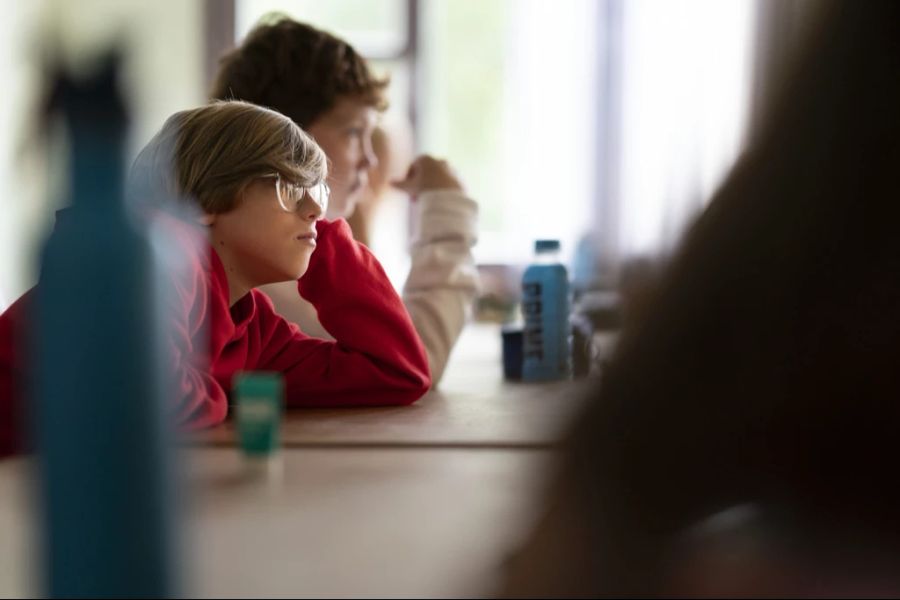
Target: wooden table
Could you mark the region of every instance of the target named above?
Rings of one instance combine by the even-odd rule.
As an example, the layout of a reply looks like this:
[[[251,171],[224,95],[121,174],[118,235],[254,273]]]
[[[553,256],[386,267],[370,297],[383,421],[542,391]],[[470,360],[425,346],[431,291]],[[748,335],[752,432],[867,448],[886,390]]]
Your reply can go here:
[[[440,392],[432,392],[410,408],[380,409],[303,410],[288,413],[283,429],[284,447],[280,454],[281,467],[263,476],[253,475],[234,445],[234,434],[229,424],[207,433],[192,446],[178,451],[185,471],[182,539],[185,557],[186,593],[191,596],[462,597],[488,595],[502,576],[502,562],[534,520],[546,474],[556,457],[554,443],[581,403],[576,384],[514,385],[502,382],[497,328],[471,327],[463,336]],[[30,496],[31,458],[0,461],[0,596],[30,596],[40,591],[33,583],[35,502]]]
[[[248,474],[242,457],[232,449],[196,448],[187,450],[190,494],[182,537],[188,596],[219,597],[358,597],[479,596],[490,592],[502,574],[502,561],[531,520],[544,471],[550,459],[546,451],[529,450],[355,449],[288,449],[282,452],[283,476],[258,477]],[[15,459],[0,464],[0,597],[30,597],[37,592],[32,580],[34,561],[35,504],[22,484],[30,476],[31,459]]]

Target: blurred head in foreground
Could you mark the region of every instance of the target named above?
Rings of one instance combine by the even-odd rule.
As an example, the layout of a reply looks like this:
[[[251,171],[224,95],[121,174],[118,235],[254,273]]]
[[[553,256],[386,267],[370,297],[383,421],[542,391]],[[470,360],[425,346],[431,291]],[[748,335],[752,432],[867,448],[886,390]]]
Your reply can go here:
[[[900,494],[896,477],[897,429],[900,417],[900,247],[900,189],[896,180],[900,155],[900,2],[823,2],[819,24],[776,86],[751,146],[683,240],[640,319],[624,330],[617,352],[571,438],[542,519],[512,563],[507,595],[860,595],[900,593]]]

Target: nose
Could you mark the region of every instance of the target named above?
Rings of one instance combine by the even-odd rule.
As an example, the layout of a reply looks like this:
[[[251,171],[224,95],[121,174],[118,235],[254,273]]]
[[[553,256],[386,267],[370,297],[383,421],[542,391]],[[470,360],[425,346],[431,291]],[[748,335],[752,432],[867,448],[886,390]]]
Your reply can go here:
[[[308,192],[304,194],[304,199],[300,207],[298,212],[304,220],[317,221],[324,217],[324,209],[312,197]]]

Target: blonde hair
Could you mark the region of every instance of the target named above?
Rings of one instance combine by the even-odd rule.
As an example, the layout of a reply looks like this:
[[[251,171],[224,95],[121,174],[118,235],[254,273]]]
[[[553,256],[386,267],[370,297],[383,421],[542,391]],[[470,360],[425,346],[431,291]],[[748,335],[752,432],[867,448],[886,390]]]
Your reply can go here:
[[[176,113],[168,118],[160,131],[139,154],[130,173],[130,192],[138,202],[158,203],[174,199],[193,202],[205,213],[214,214],[226,212],[234,208],[244,188],[257,177],[277,173],[287,180],[302,186],[310,186],[323,182],[327,173],[327,158],[317,144],[290,119],[274,111],[241,101],[218,101],[201,107]]]

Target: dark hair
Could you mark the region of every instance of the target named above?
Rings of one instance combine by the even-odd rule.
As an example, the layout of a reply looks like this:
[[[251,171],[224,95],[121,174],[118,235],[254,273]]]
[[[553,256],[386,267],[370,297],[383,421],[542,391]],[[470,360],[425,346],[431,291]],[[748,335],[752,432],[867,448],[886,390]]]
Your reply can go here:
[[[343,98],[355,98],[380,110],[386,109],[387,103],[384,93],[389,80],[376,78],[365,61],[350,44],[326,32],[279,14],[265,16],[248,35],[241,45],[221,58],[219,70],[211,90],[211,99],[238,99],[270,108],[282,113],[305,129]]]
[[[801,539],[844,528],[857,534],[843,551],[851,553],[878,531],[895,560],[900,549],[897,427],[900,419],[900,184],[896,175],[900,167],[900,2],[828,2],[818,29],[777,86],[754,141],[687,235],[641,319],[623,332],[616,352],[570,438],[567,455],[545,523],[562,522],[560,514],[575,513],[571,547],[582,570],[576,574],[561,556],[546,579],[516,594],[660,595],[667,546],[684,528],[726,508],[745,503],[763,506],[799,529]]]

